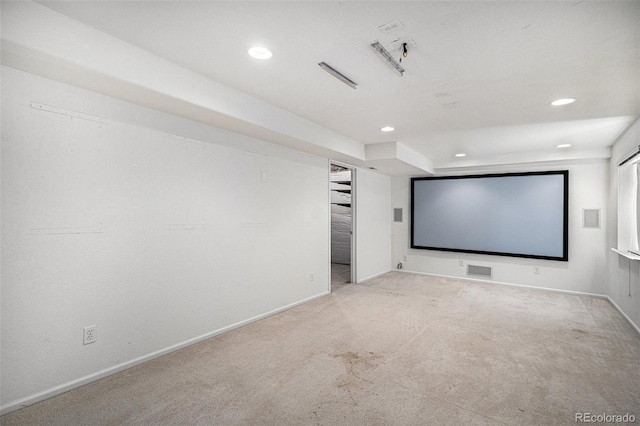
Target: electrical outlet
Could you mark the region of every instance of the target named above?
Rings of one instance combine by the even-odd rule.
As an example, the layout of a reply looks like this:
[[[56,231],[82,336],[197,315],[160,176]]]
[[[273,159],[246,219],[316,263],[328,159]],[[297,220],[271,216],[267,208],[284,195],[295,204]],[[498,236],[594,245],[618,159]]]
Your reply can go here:
[[[460,267],[464,266],[464,262],[461,258],[459,261],[459,266],[462,266]]]
[[[408,256],[407,255],[403,255],[403,261],[406,261],[404,262],[408,261]]]
[[[312,271],[309,276],[309,282],[313,282],[314,280],[314,274]]]
[[[86,345],[91,343],[95,343],[97,339],[97,333],[96,326],[94,325],[92,326],[84,327],[83,340],[83,344]]]
[[[540,268],[538,266],[534,266],[534,274],[540,274]]]

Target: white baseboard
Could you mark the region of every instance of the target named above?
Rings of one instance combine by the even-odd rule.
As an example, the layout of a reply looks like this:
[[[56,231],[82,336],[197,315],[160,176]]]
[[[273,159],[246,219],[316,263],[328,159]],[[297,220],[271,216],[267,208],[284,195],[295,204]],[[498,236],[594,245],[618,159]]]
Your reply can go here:
[[[608,295],[606,298],[613,307],[622,315],[636,332],[640,335],[640,327],[634,323],[631,319]]]
[[[282,307],[233,324],[185,341],[114,366],[99,371],[68,382],[63,384],[9,403],[0,408],[0,415],[4,415],[52,397],[69,391],[84,385],[130,368],[153,359],[184,348],[221,334],[263,319],[330,294],[330,290]]]
[[[268,312],[236,323],[151,353],[118,365],[85,376],[80,378],[49,389],[39,393],[28,396],[0,407],[0,416],[28,406],[87,384],[167,354],[192,345],[213,337],[260,320],[314,300],[331,293],[327,291],[319,294]],[[362,283],[392,271],[406,273],[472,281],[493,284],[549,291],[567,294],[595,297],[605,299],[620,313],[636,332],[640,335],[640,327],[634,323],[610,297],[606,295],[525,285],[472,278],[402,270],[389,269],[389,270],[362,279],[357,282]]]
[[[573,295],[589,296],[603,299],[607,299],[608,296],[601,294],[583,292],[568,290],[528,285],[505,282],[496,281],[464,276],[456,276],[412,271],[398,270],[398,272],[408,273],[441,277],[446,278],[478,282],[514,287],[549,291]]]
[[[463,280],[508,286],[548,291],[572,295],[586,296],[598,298],[607,300],[623,317],[638,334],[640,334],[640,327],[633,322],[611,298],[607,295],[559,289],[510,283],[504,282],[500,282],[469,277],[463,277],[429,273],[412,271],[398,270],[398,272],[434,276],[453,279]]]
[[[390,269],[383,272],[366,277],[358,280],[357,281],[358,284],[362,283],[366,281],[370,280],[388,273],[392,271],[392,269]]]

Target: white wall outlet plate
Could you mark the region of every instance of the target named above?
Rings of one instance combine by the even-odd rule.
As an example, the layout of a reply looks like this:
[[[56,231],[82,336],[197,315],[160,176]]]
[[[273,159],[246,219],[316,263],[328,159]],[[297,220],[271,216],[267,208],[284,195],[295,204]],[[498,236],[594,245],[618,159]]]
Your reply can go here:
[[[93,326],[84,327],[83,332],[83,344],[85,345],[93,343],[95,343],[97,339],[97,330],[96,325],[91,325]]]

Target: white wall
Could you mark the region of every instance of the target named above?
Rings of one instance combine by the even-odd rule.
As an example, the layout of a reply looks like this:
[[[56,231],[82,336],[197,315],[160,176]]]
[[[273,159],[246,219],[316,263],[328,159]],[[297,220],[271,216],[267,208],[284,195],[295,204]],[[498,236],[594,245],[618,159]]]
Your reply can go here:
[[[391,263],[391,224],[392,220],[391,195],[391,177],[364,169],[358,169],[356,177],[357,190],[356,195],[356,211],[357,219],[356,223],[357,253],[357,281],[361,282],[389,271]]]
[[[611,299],[635,325],[640,330],[640,261],[631,261],[609,250],[608,255],[608,284],[607,293]],[[618,179],[618,163],[620,158],[640,145],[640,120],[637,120],[628,131],[623,134],[613,147],[610,165],[610,184],[608,205],[610,213],[607,220],[608,240],[608,247],[617,247],[617,201]]]
[[[599,229],[582,229],[582,209],[601,209],[601,223],[604,223],[607,213],[608,163],[604,160],[587,160],[580,163],[521,166],[520,168],[504,167],[480,170],[466,170],[465,174],[483,173],[550,170],[569,170],[569,262],[565,262],[509,257],[410,249],[410,177],[397,177],[392,179],[392,203],[394,208],[404,208],[404,223],[393,223],[393,264],[403,262],[403,270],[457,277],[466,277],[466,263],[484,266],[492,266],[493,273],[492,281],[506,283],[598,294],[606,294],[606,262],[608,254],[606,244],[606,230],[604,226]],[[539,267],[540,273],[534,275],[534,266]],[[459,260],[463,260],[464,267],[459,265]],[[407,261],[403,261],[403,255],[407,255]]]
[[[329,292],[329,206],[327,180],[328,160],[196,123],[4,67],[2,71],[2,276],[1,289],[0,404],[5,412],[30,403],[242,323]],[[32,101],[106,119],[102,122],[72,117],[67,113],[46,112],[31,106]],[[97,325],[97,343],[82,345],[83,326]],[[363,202],[370,198],[366,175],[363,179]],[[362,261],[368,274],[367,256]]]

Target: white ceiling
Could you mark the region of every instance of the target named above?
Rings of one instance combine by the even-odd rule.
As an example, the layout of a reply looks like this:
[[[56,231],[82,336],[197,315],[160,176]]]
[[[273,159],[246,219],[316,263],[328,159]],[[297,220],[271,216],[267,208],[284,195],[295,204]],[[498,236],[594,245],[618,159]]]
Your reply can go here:
[[[465,2],[387,1],[282,1],[278,2],[210,1],[106,1],[48,1],[39,3],[112,36],[143,49],[208,78],[231,87],[360,142],[368,144],[396,141],[434,161],[436,169],[475,163],[489,164],[500,157],[527,163],[533,158],[555,159],[567,155],[556,148],[559,143],[572,143],[571,151],[593,157],[607,151],[619,133],[640,115],[640,1]],[[399,77],[371,51],[369,44],[377,39],[384,45],[407,35],[415,42],[403,64],[406,74]],[[354,91],[317,67],[323,60],[359,84]],[[261,62],[246,55],[247,49],[255,43],[270,47],[274,58]],[[399,19],[404,29],[385,35],[377,27]],[[551,100],[565,97],[577,97],[577,103],[562,107],[550,107]],[[394,125],[396,132],[381,133],[380,126]],[[450,110],[443,105],[456,102],[461,107]],[[454,159],[456,152],[466,152],[466,159]]]

